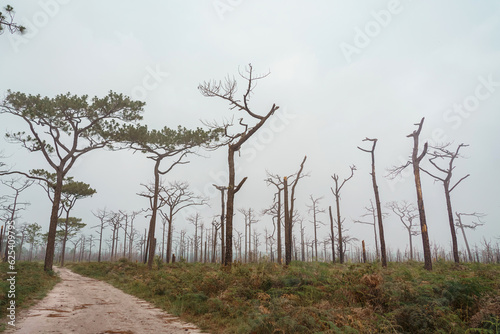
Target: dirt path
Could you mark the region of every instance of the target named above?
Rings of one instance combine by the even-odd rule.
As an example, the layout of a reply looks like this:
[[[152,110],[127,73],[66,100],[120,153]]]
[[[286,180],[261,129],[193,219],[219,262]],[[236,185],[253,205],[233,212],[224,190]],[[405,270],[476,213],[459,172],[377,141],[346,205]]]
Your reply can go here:
[[[23,314],[16,324],[16,330],[6,332],[25,333],[75,333],[102,334],[165,333],[201,333],[194,325],[183,323],[179,319],[164,312],[145,301],[127,294],[106,283],[79,275],[65,268],[56,269],[62,279],[47,296],[36,305]]]

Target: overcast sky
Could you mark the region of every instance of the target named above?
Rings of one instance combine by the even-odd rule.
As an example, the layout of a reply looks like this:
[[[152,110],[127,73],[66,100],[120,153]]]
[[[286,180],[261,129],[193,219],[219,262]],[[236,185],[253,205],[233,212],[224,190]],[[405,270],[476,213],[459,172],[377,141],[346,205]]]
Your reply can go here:
[[[295,173],[304,156],[308,157],[305,167],[310,176],[301,180],[297,188],[297,206],[306,222],[311,218],[307,212],[308,196],[322,197],[320,207],[334,206],[331,174],[348,177],[350,164],[358,166],[354,178],[345,185],[342,194],[341,208],[349,234],[366,241],[369,249],[373,250],[373,233],[370,226],[353,224],[363,213],[373,195],[369,155],[356,149],[365,137],[377,137],[376,163],[382,203],[405,200],[417,203],[411,170],[398,180],[390,181],[383,177],[387,168],[406,162],[412,150],[412,140],[406,137],[425,116],[421,139],[432,143],[449,142],[470,144],[463,152],[467,159],[458,159],[454,179],[471,174],[452,194],[453,211],[487,213],[486,225],[469,234],[470,242],[479,244],[484,237],[496,243],[500,234],[499,154],[500,88],[500,4],[496,1],[372,1],[368,4],[350,1],[254,1],[234,0],[196,1],[80,1],[56,0],[22,1],[8,1],[16,10],[15,20],[29,29],[24,36],[5,33],[0,37],[1,93],[4,97],[8,89],[51,97],[63,93],[103,97],[111,90],[145,101],[144,123],[151,127],[201,126],[201,120],[221,120],[241,115],[229,109],[226,101],[203,97],[196,87],[204,81],[236,75],[250,62],[257,73],[271,72],[255,89],[251,104],[254,111],[265,115],[274,103],[281,108],[242,149],[238,159],[237,182],[246,175],[249,179],[236,197],[235,208],[253,208],[258,212],[271,205],[274,189],[265,185],[266,171],[283,175]],[[111,210],[138,210],[147,206],[147,202],[136,194],[142,190],[141,184],[152,181],[152,162],[140,153],[103,151],[85,155],[75,166],[70,175],[97,188],[97,194],[78,203],[73,213],[90,226],[98,224],[90,211],[106,207]],[[215,152],[201,152],[204,157],[191,157],[189,165],[177,166],[164,181],[189,181],[194,191],[211,197],[211,207],[200,210],[206,225],[218,213],[220,197],[211,184],[224,184],[227,179],[227,151],[223,149]],[[423,175],[423,189],[430,240],[450,249],[450,234],[442,185]],[[22,195],[31,204],[19,222],[36,222],[48,229],[50,203],[39,186],[34,186]],[[2,139],[0,146],[11,165],[20,170],[48,167],[40,153],[28,153]],[[407,233],[392,214],[384,222],[387,246],[394,250],[407,246]],[[26,124],[2,114],[0,121],[1,132],[27,130]],[[175,230],[193,230],[180,215],[175,223]],[[256,227],[259,231],[271,226],[270,217],[262,216]],[[235,218],[235,229],[243,231],[243,217],[238,213]],[[149,221],[141,215],[137,228],[143,231]],[[320,228],[321,240],[328,236],[329,226]],[[328,216],[323,214],[319,219],[328,224]],[[311,224],[307,224],[309,237],[313,236]],[[458,234],[459,246],[463,246],[462,236]],[[414,244],[421,248],[419,236]]]

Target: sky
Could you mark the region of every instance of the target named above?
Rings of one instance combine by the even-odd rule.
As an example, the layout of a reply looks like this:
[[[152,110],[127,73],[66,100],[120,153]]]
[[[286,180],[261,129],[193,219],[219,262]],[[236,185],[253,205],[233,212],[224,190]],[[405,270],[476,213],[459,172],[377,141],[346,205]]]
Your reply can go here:
[[[310,196],[321,197],[320,208],[334,207],[332,175],[338,174],[340,179],[348,177],[351,164],[357,167],[354,176],[342,189],[341,212],[350,235],[366,242],[368,249],[374,251],[372,226],[354,224],[373,198],[370,157],[356,147],[370,148],[364,137],[377,138],[376,166],[382,204],[405,200],[416,204],[415,186],[410,168],[400,178],[391,181],[385,177],[388,168],[405,163],[412,151],[412,139],[405,137],[416,129],[415,123],[426,117],[420,139],[432,145],[451,141],[453,149],[460,143],[468,144],[454,171],[454,180],[470,174],[452,193],[453,211],[486,213],[485,225],[468,234],[470,243],[480,245],[484,239],[496,243],[500,237],[499,153],[500,55],[500,4],[496,1],[372,1],[368,3],[341,1],[256,1],[236,0],[185,1],[101,1],[51,0],[29,1],[12,0],[8,2],[16,11],[15,21],[27,27],[26,35],[0,35],[0,95],[4,97],[9,90],[52,97],[65,93],[103,97],[111,90],[146,102],[143,123],[152,128],[185,126],[189,128],[203,126],[202,121],[219,121],[243,116],[230,108],[226,101],[202,96],[196,87],[205,81],[235,77],[243,90],[245,83],[238,75],[251,62],[255,73],[270,74],[258,83],[251,98],[251,109],[258,114],[266,114],[274,103],[281,108],[244,146],[237,158],[237,182],[246,176],[248,180],[235,198],[235,208],[253,208],[258,213],[272,204],[274,189],[265,184],[266,171],[287,176],[296,172],[303,157],[308,156],[304,170],[310,174],[297,185],[296,206],[304,219],[308,238],[312,238],[313,232],[307,207]],[[77,180],[89,183],[98,193],[77,203],[73,213],[90,227],[99,224],[91,212],[101,208],[132,211],[147,207],[148,203],[137,195],[153,177],[153,163],[140,153],[99,151],[83,156],[69,173]],[[220,193],[211,185],[227,183],[227,150],[223,148],[189,157],[189,165],[178,166],[164,178],[164,182],[189,181],[193,191],[210,198],[210,206],[198,209],[207,227],[220,209]],[[430,241],[450,249],[451,236],[442,184],[423,174],[423,189]],[[33,186],[22,194],[22,199],[31,203],[18,222],[38,223],[48,230],[50,202],[40,187]],[[2,138],[0,148],[11,168],[25,171],[48,167],[40,153],[29,153]],[[392,250],[405,248],[408,242],[406,231],[395,215],[389,215],[384,221],[386,243]],[[8,115],[0,115],[1,132],[28,130],[25,123]],[[194,229],[185,221],[191,211],[180,215],[174,223],[176,232]],[[263,233],[265,227],[272,231],[270,216],[260,216],[255,228]],[[148,219],[141,215],[135,223],[140,232],[148,225]],[[237,212],[234,224],[237,231],[243,231],[243,216]],[[330,226],[324,225],[319,231],[321,241],[328,236]],[[319,219],[329,225],[328,215],[320,213]],[[421,248],[421,240],[418,236],[413,244]],[[460,233],[458,239],[461,249],[464,244]],[[426,157],[423,166],[431,169]]]

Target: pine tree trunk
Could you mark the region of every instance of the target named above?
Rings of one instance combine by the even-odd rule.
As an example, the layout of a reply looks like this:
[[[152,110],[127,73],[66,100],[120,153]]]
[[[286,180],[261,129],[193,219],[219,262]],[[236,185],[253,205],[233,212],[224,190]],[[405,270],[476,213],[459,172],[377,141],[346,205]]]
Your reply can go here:
[[[55,247],[55,242],[59,209],[61,197],[64,174],[60,171],[56,171],[56,185],[54,191],[54,195],[52,208],[51,213],[49,229],[48,233],[46,251],[44,265],[44,271],[52,271]]]

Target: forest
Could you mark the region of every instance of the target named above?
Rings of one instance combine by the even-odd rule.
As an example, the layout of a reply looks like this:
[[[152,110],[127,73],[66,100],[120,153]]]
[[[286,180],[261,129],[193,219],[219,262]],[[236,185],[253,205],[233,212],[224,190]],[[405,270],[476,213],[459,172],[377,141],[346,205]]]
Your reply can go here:
[[[40,84],[33,73],[28,85],[15,78],[1,87],[0,118],[4,140],[0,146],[0,252],[2,275],[2,316],[16,318],[15,305],[27,308],[46,296],[74,278],[100,280],[207,331],[226,333],[400,333],[495,333],[500,329],[499,289],[500,237],[497,233],[496,195],[492,189],[498,176],[491,171],[496,162],[493,106],[498,84],[495,72],[476,73],[467,90],[448,102],[429,88],[432,80],[419,77],[410,60],[401,68],[372,54],[370,44],[382,42],[370,27],[386,28],[402,11],[390,5],[373,12],[363,29],[355,26],[353,44],[338,40],[343,62],[306,61],[298,56],[277,61],[267,57],[245,65],[232,61],[231,73],[206,51],[212,66],[168,30],[169,38],[186,48],[168,49],[168,73],[157,58],[158,34],[137,39],[116,29],[111,44],[109,58],[76,69],[100,67],[84,85],[62,85],[63,68],[44,76],[52,83]],[[70,5],[54,0],[45,4],[31,17],[17,22],[13,7],[6,5],[0,13],[0,42],[8,40],[15,54],[35,47],[37,33],[44,40],[42,18],[54,23]],[[141,58],[144,45],[151,48],[134,80],[120,79],[126,61],[110,60],[118,49]],[[218,30],[240,5],[213,3],[219,21],[210,28]],[[443,87],[453,86],[453,69],[437,70],[438,64],[428,65],[449,79]],[[81,303],[71,310],[81,310],[92,304]],[[50,312],[71,312],[47,307]],[[363,52],[372,63],[363,63]]]

